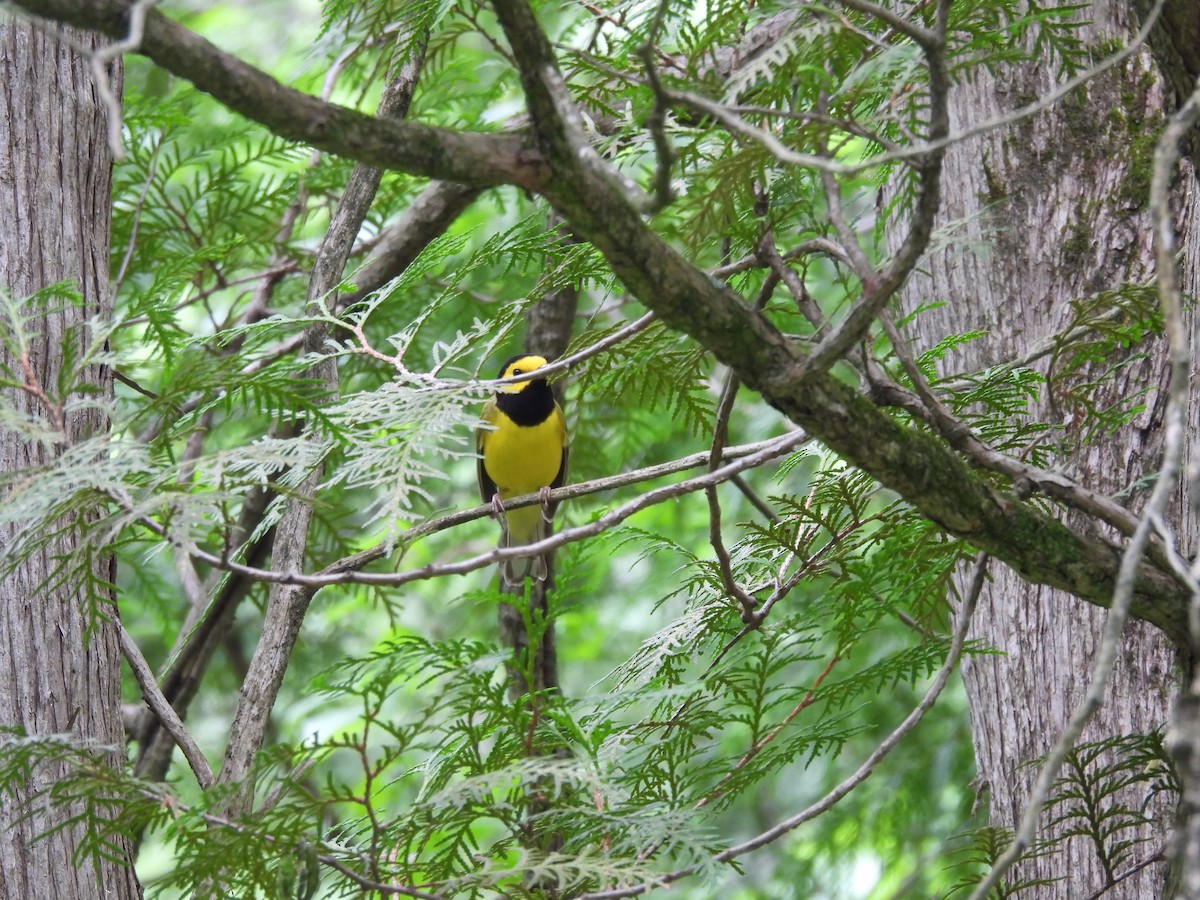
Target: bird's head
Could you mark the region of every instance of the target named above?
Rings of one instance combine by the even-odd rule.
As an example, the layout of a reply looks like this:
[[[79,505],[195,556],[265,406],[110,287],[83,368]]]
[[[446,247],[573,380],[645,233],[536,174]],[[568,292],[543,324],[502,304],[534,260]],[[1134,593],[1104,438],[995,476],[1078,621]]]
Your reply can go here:
[[[501,368],[497,378],[504,379],[527,374],[535,371],[548,364],[544,357],[532,355],[517,355],[505,362]],[[507,393],[517,393],[525,389],[533,380],[533,379],[500,386],[498,390]]]

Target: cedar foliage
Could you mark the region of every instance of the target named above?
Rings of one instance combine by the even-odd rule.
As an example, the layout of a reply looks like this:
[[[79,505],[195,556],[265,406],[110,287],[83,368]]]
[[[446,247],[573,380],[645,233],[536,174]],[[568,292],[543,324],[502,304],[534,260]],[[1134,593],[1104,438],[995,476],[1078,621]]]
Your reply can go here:
[[[179,763],[165,784],[148,783],[55,735],[11,735],[0,754],[0,788],[44,760],[70,758],[77,774],[48,792],[90,826],[84,852],[106,854],[118,832],[143,839],[146,883],[157,896],[199,896],[215,888],[243,897],[359,896],[365,882],[408,885],[442,897],[567,896],[646,882],[685,866],[694,872],[676,891],[846,896],[863,868],[882,872],[872,894],[953,895],[1005,846],[969,809],[970,754],[960,698],[952,692],[877,776],[817,821],[733,866],[714,859],[721,850],[802,808],[844,777],[904,715],[948,653],[956,568],[975,554],[821,447],[812,444],[745,477],[774,513],[768,519],[730,486],[720,488],[732,574],[759,601],[788,584],[761,627],[749,631],[712,558],[704,503],[694,494],[558,554],[550,617],[558,630],[564,692],[510,699],[507,659],[489,622],[499,597],[486,574],[386,588],[342,585],[318,593],[276,712],[278,739],[260,755],[255,812],[235,822],[218,813],[229,789],[200,791]],[[523,310],[563,285],[583,292],[572,352],[606,337],[640,314],[595,251],[548,231],[546,208],[516,190],[491,190],[389,282],[346,309],[333,295],[306,309],[306,272],[350,167],[230,119],[202,95],[131,60],[126,86],[125,159],[114,184],[115,317],[86,322],[88,354],[70,360],[47,395],[66,409],[99,402],[86,388],[95,365],[122,373],[106,432],[63,447],[49,419],[21,415],[0,395],[0,425],[58,450],[51,465],[8,475],[0,518],[22,523],[22,539],[0,551],[6,569],[46,546],[59,527],[83,528],[83,550],[57,567],[96,617],[112,615],[110,585],[95,582],[89,556],[116,553],[119,614],[159,668],[190,613],[178,572],[193,549],[242,562],[310,473],[323,466],[308,570],[384,542],[392,552],[374,571],[452,560],[488,546],[495,526],[478,522],[412,542],[405,531],[474,500],[472,435],[489,374],[518,344]],[[812,6],[620,2],[603,9],[538,3],[597,150],[647,189],[661,161],[648,123],[655,101],[639,51],[654,31],[657,74],[670,88],[724,103],[792,150],[863,163],[922,129],[928,79],[915,45],[870,16]],[[694,108],[667,115],[673,202],[655,215],[655,228],[706,269],[756,255],[769,231],[825,317],[835,321],[857,297],[857,284],[837,257],[789,250],[833,235],[819,178]],[[512,128],[520,90],[489,8],[476,3],[330,2],[310,30],[299,86],[317,92],[322,71],[341,59],[334,99],[369,109],[387,72],[415,54],[414,34],[430,35],[411,115],[445,127]],[[566,380],[574,482],[675,458],[708,446],[721,371],[703,348],[658,324],[577,365]],[[946,405],[996,448],[1049,465],[1061,443],[1060,427],[1027,414],[1047,379],[1019,363],[979,372],[944,371],[946,353],[979,334],[959,334],[923,349],[918,362]],[[1113,875],[1137,856],[1124,832],[1142,811],[1099,802],[1164,760],[1158,736],[1125,736],[1112,746],[1078,748],[1051,812],[1093,843]],[[993,1],[953,5],[951,69],[956,79],[1033,53],[1075,72],[1091,52],[1073,39],[1074,8]],[[1076,322],[1054,347],[1053,379],[1156,333],[1143,285],[1078,300]],[[884,221],[905,214],[911,185],[894,162],[843,179],[842,195],[867,250],[878,259]],[[235,633],[190,723],[216,758],[248,642]],[[816,333],[784,286],[758,263],[728,277],[731,285],[800,342]],[[1,334],[18,357],[54,304],[81,302],[67,284],[25,298],[0,293]],[[426,185],[386,173],[345,278],[348,290],[377,238]],[[730,430],[739,443],[783,432],[786,424],[755,396],[741,392]],[[566,523],[583,523],[647,487],[639,484],[564,505]],[[1129,407],[1090,410],[1093,440],[1129,418]],[[337,360],[339,388],[331,394],[307,375],[317,357]],[[238,524],[249,495],[263,489],[271,500],[247,533]],[[255,583],[237,622],[252,634],[266,591]],[[908,382],[885,340],[876,341],[875,362],[900,385]],[[195,563],[209,600],[233,577]],[[315,323],[328,327],[325,345],[305,354],[295,343]],[[731,51],[765,29],[774,41],[742,59]],[[1073,397],[1086,405],[1090,385],[1071,382]],[[24,374],[9,370],[0,382],[20,390]]]

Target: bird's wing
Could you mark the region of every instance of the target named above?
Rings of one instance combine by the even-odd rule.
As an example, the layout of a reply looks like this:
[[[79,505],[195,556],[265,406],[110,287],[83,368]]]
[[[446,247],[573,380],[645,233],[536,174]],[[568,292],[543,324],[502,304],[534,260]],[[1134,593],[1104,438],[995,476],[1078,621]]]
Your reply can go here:
[[[553,414],[558,422],[561,433],[562,447],[562,457],[559,470],[549,487],[556,488],[563,486],[566,482],[568,473],[569,451],[569,435],[566,428],[565,416],[560,405],[556,402]]]
[[[486,471],[484,460],[485,445],[491,432],[488,428],[482,427],[476,430],[477,470],[478,483],[481,497],[484,503],[490,503],[496,492],[496,486]],[[483,422],[490,425],[494,423],[497,410],[494,398],[487,401],[481,415]]]

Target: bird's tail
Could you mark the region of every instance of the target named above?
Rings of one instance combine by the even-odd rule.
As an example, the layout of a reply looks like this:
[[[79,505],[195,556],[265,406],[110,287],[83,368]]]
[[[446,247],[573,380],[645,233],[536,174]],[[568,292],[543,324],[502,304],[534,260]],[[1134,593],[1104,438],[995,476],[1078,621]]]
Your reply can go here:
[[[537,542],[549,535],[549,524],[540,505],[534,505],[508,511],[500,542],[501,547],[520,546]],[[507,587],[520,586],[527,576],[535,582],[545,581],[548,569],[544,555],[535,556],[504,560],[500,566],[502,582]]]

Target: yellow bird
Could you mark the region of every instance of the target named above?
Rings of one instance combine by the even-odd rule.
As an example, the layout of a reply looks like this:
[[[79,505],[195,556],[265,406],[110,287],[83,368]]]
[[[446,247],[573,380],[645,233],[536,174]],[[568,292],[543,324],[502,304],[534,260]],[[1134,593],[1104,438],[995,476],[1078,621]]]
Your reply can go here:
[[[553,512],[547,496],[550,489],[564,485],[567,471],[569,441],[563,411],[543,377],[501,386],[484,407],[481,418],[486,425],[477,431],[478,481],[482,500],[493,504],[502,523],[501,547],[519,546],[543,539],[549,532],[548,524]],[[527,576],[539,582],[546,578],[547,566],[544,558],[540,556],[505,561],[501,568],[502,581],[506,586],[520,585]],[[533,372],[548,364],[542,356],[518,355],[504,363],[497,378],[503,379]],[[503,512],[499,501],[534,492],[542,494],[542,504]]]

